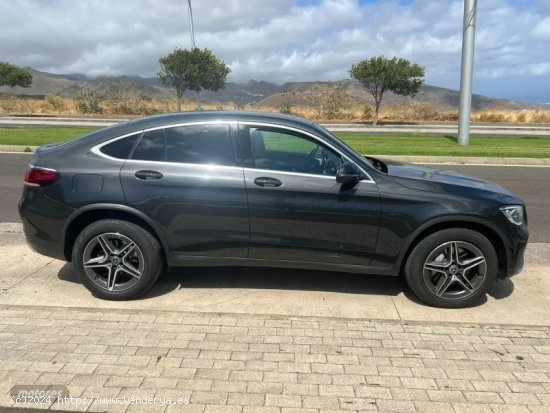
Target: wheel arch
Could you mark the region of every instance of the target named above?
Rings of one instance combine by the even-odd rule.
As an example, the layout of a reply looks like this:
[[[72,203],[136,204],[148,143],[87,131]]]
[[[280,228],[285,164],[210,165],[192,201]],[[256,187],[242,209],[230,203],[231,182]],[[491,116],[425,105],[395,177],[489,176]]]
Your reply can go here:
[[[92,205],[88,205],[79,209],[72,214],[67,221],[64,230],[65,237],[64,250],[65,259],[70,262],[72,259],[72,249],[78,235],[85,227],[94,222],[105,219],[118,219],[127,221],[137,225],[148,231],[154,237],[155,237],[162,247],[165,262],[167,262],[168,251],[168,246],[156,224],[151,219],[141,212],[129,206],[113,204],[96,204]]]
[[[507,263],[507,253],[502,234],[489,222],[470,217],[451,217],[443,218],[431,221],[422,226],[410,236],[408,241],[401,253],[398,262],[400,274],[402,272],[412,250],[421,240],[434,233],[442,230],[455,228],[472,230],[480,233],[486,237],[491,243],[495,249],[498,260],[498,272],[499,276],[504,271],[506,271]]]

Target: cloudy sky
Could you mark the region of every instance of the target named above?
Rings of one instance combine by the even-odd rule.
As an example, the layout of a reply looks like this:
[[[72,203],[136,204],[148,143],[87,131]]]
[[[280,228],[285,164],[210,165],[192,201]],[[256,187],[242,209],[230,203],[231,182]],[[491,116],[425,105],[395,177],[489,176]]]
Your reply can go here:
[[[230,81],[245,81],[251,78],[281,83],[288,81],[333,80],[346,78],[351,63],[380,54],[410,59],[426,67],[427,83],[450,88],[459,88],[459,80],[463,0],[192,0],[197,47],[207,47],[231,66]],[[190,41],[186,0],[0,0],[0,60],[55,73],[84,73],[91,76],[120,74],[154,76],[158,70],[158,58],[177,47],[190,47]],[[550,102],[550,0],[479,0],[474,88],[476,92],[496,96],[544,102]]]

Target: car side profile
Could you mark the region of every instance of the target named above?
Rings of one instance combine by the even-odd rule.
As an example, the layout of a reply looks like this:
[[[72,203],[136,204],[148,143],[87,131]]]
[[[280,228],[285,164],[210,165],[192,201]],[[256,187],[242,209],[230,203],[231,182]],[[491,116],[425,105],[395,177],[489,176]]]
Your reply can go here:
[[[19,210],[28,243],[40,254],[71,262],[80,281],[98,297],[117,300],[136,298],[148,290],[167,267],[195,266],[248,266],[293,268],[395,276],[403,275],[413,292],[422,302],[434,306],[456,308],[474,304],[494,281],[521,272],[528,235],[526,210],[523,201],[498,185],[459,174],[362,156],[317,124],[300,118],[267,113],[217,111],[161,115],[125,122],[64,143],[39,147],[26,173]]]

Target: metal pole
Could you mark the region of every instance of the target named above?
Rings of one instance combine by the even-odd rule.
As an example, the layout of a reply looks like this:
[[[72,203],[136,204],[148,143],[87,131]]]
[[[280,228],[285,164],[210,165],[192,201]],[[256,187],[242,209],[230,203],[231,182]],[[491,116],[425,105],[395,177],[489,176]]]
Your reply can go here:
[[[188,4],[188,10],[190,25],[190,29],[191,41],[192,49],[195,49],[196,47],[195,43],[194,26],[192,10],[191,0],[187,0]],[[200,90],[199,90],[196,97],[197,109],[201,111],[201,101]]]
[[[459,145],[468,145],[470,136],[470,122],[473,76],[476,14],[477,0],[464,0],[463,42],[462,47],[461,79],[460,92],[459,118],[458,139]]]
[[[191,44],[193,49],[195,48],[195,42],[194,29],[193,16],[192,11],[191,0],[188,0],[188,10],[190,25]]]

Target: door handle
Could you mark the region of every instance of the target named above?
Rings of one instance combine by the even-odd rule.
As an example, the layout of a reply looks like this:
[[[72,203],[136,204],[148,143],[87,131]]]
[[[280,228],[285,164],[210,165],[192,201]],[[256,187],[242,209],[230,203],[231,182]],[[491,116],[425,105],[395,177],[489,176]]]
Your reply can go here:
[[[259,177],[254,180],[255,184],[262,187],[278,187],[282,186],[283,183],[279,180],[275,178],[267,177]]]
[[[140,170],[136,172],[135,173],[136,178],[143,180],[147,180],[160,179],[163,177],[163,174],[157,171],[149,170]]]

